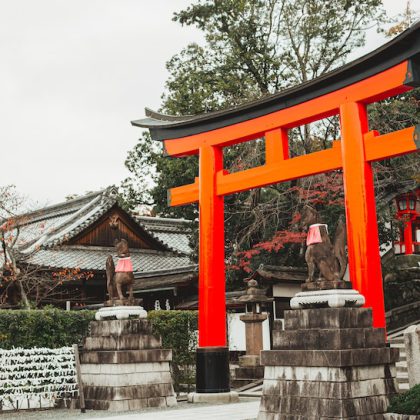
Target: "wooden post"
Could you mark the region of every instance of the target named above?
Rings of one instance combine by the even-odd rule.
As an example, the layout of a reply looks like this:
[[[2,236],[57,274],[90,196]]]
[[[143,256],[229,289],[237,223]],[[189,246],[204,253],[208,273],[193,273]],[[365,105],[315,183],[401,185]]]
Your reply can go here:
[[[281,128],[273,130],[267,131],[265,134],[266,160],[266,165],[274,164],[289,158],[288,132],[288,130],[284,128]]]
[[[225,294],[224,231],[224,198],[216,195],[216,172],[223,170],[223,156],[222,149],[205,145],[200,148],[199,162],[200,166],[199,183],[199,303],[199,347],[226,347],[226,317]]]
[[[404,237],[405,251],[405,255],[412,255],[413,253],[413,244],[412,225],[412,221],[410,217],[408,220],[404,220]]]
[[[366,299],[365,306],[373,308],[373,325],[378,328],[385,328],[385,318],[384,301],[378,233],[373,178],[371,164],[366,161],[364,142],[364,136],[368,131],[368,124],[365,105],[351,102],[340,105],[341,129],[342,137],[341,144],[342,148],[343,176],[347,225],[349,264],[350,279],[354,286]]]
[[[79,391],[79,395],[80,407],[81,412],[84,413],[86,412],[85,407],[85,403],[83,386],[81,374],[80,363],[79,353],[77,344],[74,344],[73,346],[75,361],[76,373]]]

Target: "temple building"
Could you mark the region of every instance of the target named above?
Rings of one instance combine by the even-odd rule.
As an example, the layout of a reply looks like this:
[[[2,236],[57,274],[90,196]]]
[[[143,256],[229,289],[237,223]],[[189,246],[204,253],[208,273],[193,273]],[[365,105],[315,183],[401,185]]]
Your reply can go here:
[[[23,269],[31,268],[51,277],[52,282],[61,274],[66,273],[66,279],[51,299],[47,298],[41,303],[62,306],[81,307],[103,303],[106,298],[106,284],[105,263],[109,254],[115,256],[114,242],[115,238],[125,238],[129,244],[135,277],[134,296],[143,298],[143,304],[147,310],[158,308],[165,309],[172,309],[186,296],[196,294],[197,266],[190,259],[191,250],[189,244],[189,222],[185,220],[143,216],[127,212],[119,205],[115,188],[109,188],[18,216],[14,219],[13,234],[17,236],[18,264]],[[72,278],[72,272],[80,273]],[[79,274],[87,273],[86,277]]]

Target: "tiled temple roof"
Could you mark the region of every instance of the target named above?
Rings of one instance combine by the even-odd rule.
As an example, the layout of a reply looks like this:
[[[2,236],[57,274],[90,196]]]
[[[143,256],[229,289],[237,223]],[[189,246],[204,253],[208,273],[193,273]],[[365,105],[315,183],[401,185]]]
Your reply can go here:
[[[69,245],[68,241],[92,225],[118,202],[115,188],[108,188],[103,190],[57,204],[32,212],[20,215],[16,219],[16,226],[19,226],[18,247],[23,259],[28,263],[45,267],[57,268],[64,267],[77,267],[88,270],[104,270],[107,256],[116,252],[113,248],[93,246]],[[132,219],[144,232],[161,245],[164,251],[159,251],[144,249],[130,249],[134,270],[139,273],[147,273],[157,271],[162,271],[166,273],[185,267],[195,269],[189,258],[190,250],[188,234],[190,228],[188,220],[168,219],[156,217],[138,216],[129,213]]]
[[[190,229],[190,222],[184,219],[179,219],[163,218],[144,216],[137,216],[136,220],[140,225],[144,227],[146,231],[152,234],[169,247],[182,253],[191,254],[191,248],[189,244],[189,240],[188,233]]]
[[[115,248],[84,246],[75,245],[74,246],[66,246],[49,249],[41,249],[33,254],[28,261],[32,264],[54,269],[65,267],[77,267],[83,270],[104,270],[106,260],[109,254],[115,256]],[[142,249],[140,250],[130,250],[134,271],[138,274],[162,271],[164,269],[165,273],[169,270],[174,270],[185,267],[190,267],[191,263],[189,257],[173,253]]]
[[[44,249],[56,247],[66,242],[94,223],[113,206],[117,203],[116,192],[113,187],[54,205],[32,212],[21,215],[16,219],[20,230],[18,244],[20,251],[26,255],[40,248]],[[175,219],[141,216],[137,216],[130,214],[142,229],[161,244],[169,251],[177,252],[183,254],[189,254],[191,250],[188,237],[188,221]]]

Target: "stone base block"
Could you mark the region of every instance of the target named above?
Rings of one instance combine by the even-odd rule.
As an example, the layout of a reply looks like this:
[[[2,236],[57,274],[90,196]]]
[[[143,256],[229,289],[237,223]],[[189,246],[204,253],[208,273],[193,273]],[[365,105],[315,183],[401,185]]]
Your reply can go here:
[[[139,306],[143,303],[143,299],[139,298],[128,298],[120,299],[114,298],[116,299],[109,300],[103,303],[105,307],[114,306]]]
[[[253,366],[251,367],[240,367],[235,369],[235,378],[240,379],[252,379],[250,380],[262,379],[264,376],[264,367],[262,366]]]
[[[111,336],[113,337],[127,335],[139,335],[152,334],[152,328],[150,322],[146,319],[141,319],[115,320],[108,320],[94,321],[89,324],[90,332],[89,337],[107,337]]]
[[[304,291],[322,290],[341,289],[352,289],[352,285],[351,282],[347,281],[337,281],[317,280],[319,281],[307,282],[303,283],[301,286],[301,290]]]
[[[355,349],[333,350],[283,350],[261,351],[261,364],[267,366],[305,366],[309,367],[314,366],[348,367],[355,366],[366,366],[378,364],[395,364],[399,359],[399,350],[395,348],[384,347],[380,348],[369,348]]]
[[[305,309],[287,310],[284,314],[284,327],[286,331],[299,330],[307,330],[312,329],[327,330],[357,328],[372,328],[372,311],[368,308],[327,308],[317,309]]]
[[[84,375],[119,375],[132,374],[136,373],[143,374],[151,372],[167,372],[170,370],[169,366],[169,362],[147,362],[143,363],[135,363],[113,364],[81,364],[81,373]]]
[[[343,328],[339,329],[306,329],[290,331],[273,330],[273,348],[280,350],[288,350],[292,348],[296,350],[315,350],[320,349],[331,350],[340,349],[347,350],[365,348],[383,348],[387,345],[384,340],[385,332],[384,328],[371,329],[373,328]]]
[[[80,355],[81,363],[102,364],[121,364],[130,363],[153,362],[157,362],[172,361],[172,350],[166,349],[158,349],[129,350],[107,351],[83,351]]]
[[[139,399],[123,400],[114,401],[104,400],[93,400],[89,399],[85,400],[86,409],[97,410],[105,410],[117,412],[124,411],[130,411],[139,410],[147,408],[162,408],[176,406],[177,402],[175,396],[169,397],[156,397]]]
[[[234,377],[231,381],[231,388],[240,388],[253,382],[260,380],[264,377],[264,367],[258,364],[259,365],[251,365],[245,366],[243,365],[235,369],[234,373]]]
[[[333,417],[308,416],[292,415],[273,415],[271,414],[265,417],[258,417],[257,420],[263,419],[264,420],[329,420]],[[381,414],[377,415],[360,416],[352,417],[339,417],[340,419],[353,420],[384,420],[384,416]]]
[[[171,383],[171,377],[169,369],[167,371],[155,372],[150,372],[118,374],[110,375],[105,373],[96,375],[88,374],[83,374],[83,381],[86,386],[101,386],[105,385],[115,387],[150,385],[166,383]]]
[[[242,367],[249,367],[260,366],[260,357],[256,355],[245,355],[239,357],[239,365]]]
[[[266,420],[272,418],[272,413],[282,413],[277,418],[281,419],[302,418],[311,418],[313,413],[317,413],[318,418],[348,419],[351,418],[360,419],[369,416],[380,415],[386,412],[389,402],[388,398],[382,395],[369,397],[345,399],[344,400],[334,399],[293,397],[263,396],[261,402],[261,406],[268,411],[260,411],[258,420]]]
[[[110,385],[102,386],[85,386],[84,391],[86,399],[95,400],[117,401],[130,400],[150,399],[151,398],[173,397],[174,393],[172,383],[168,382],[169,383],[136,385],[132,386],[114,386]]]
[[[140,336],[136,334],[128,334],[121,336],[93,337],[86,337],[84,343],[84,350],[89,350],[100,349],[108,351],[126,349],[130,350],[139,349],[146,349],[161,348],[162,342],[160,338],[149,334],[144,334]]]
[[[145,319],[128,319],[126,320],[115,320],[93,321],[90,325],[90,335],[84,339],[83,349],[80,353],[81,373],[84,389],[86,408],[91,409],[117,411],[126,411],[154,407],[169,407],[177,404],[173,388],[170,370],[170,362],[172,358],[172,350],[161,348],[161,338],[153,335],[150,322]]]
[[[398,349],[391,348],[385,343],[385,330],[372,328],[371,310],[366,308],[342,308],[301,309],[285,312],[285,330],[275,330],[273,336],[273,351],[261,351],[261,364],[265,366],[263,390],[258,420],[303,419],[382,419],[389,404],[389,399],[397,393],[395,378],[396,371],[395,363],[398,359]]]
[[[222,393],[188,393],[188,403],[204,403],[217,404],[230,403],[239,402],[239,397],[238,393],[234,391]]]

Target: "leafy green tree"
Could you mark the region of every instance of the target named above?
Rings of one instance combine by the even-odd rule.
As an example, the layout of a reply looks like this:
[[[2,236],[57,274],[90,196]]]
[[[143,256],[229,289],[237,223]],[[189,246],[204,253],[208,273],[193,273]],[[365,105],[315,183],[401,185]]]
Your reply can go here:
[[[161,112],[177,115],[196,114],[234,106],[255,98],[310,80],[344,64],[350,52],[364,45],[367,27],[383,23],[386,17],[380,0],[228,0],[198,0],[186,9],[174,14],[174,21],[187,26],[195,26],[204,33],[205,45],[191,44],[169,60],[167,66],[169,74],[162,100]],[[258,245],[274,238],[277,232],[290,229],[292,215],[307,198],[298,191],[317,191],[313,185],[327,189],[331,179],[340,178],[340,172],[332,174],[275,185],[226,197],[226,247],[233,266],[237,261],[231,256],[238,252],[251,250]],[[125,197],[131,205],[141,202],[154,203],[156,212],[167,216],[197,218],[197,206],[169,208],[166,202],[166,190],[172,187],[192,182],[198,174],[197,158],[168,159],[163,157],[161,145],[144,133],[137,146],[129,153],[126,164],[133,175],[124,182]],[[291,156],[331,147],[331,140],[338,137],[338,118],[331,118],[309,126],[300,127],[289,132]],[[264,163],[264,142],[258,140],[224,149],[225,167],[232,172]],[[276,247],[275,252],[263,250],[264,257],[280,263],[295,263],[301,253],[298,247]],[[343,209],[338,203],[333,210],[323,208],[326,223]],[[154,180],[150,188],[144,188],[150,178]],[[317,203],[319,208],[327,203]],[[251,267],[258,263],[257,257]]]

